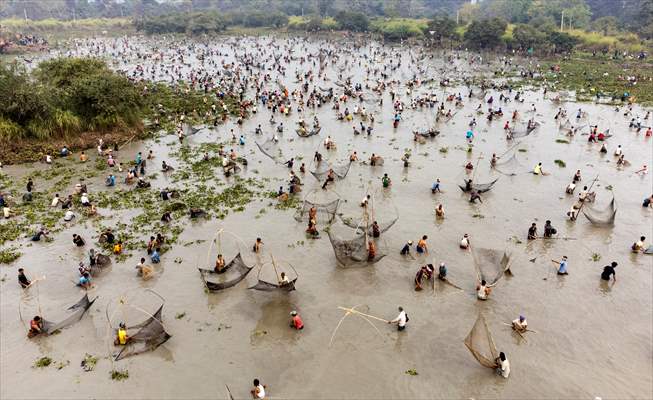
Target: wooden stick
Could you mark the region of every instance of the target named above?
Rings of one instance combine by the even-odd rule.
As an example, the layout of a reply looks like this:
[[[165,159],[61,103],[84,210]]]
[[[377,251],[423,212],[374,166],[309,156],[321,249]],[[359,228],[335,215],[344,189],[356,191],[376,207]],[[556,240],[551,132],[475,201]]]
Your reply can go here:
[[[377,320],[384,322],[389,323],[390,321],[374,316],[357,311],[352,308],[348,308],[340,306],[338,306],[339,309],[352,313],[358,314]]]
[[[529,329],[525,329],[524,332],[528,332],[537,333],[536,331]],[[504,322],[503,324],[507,326],[511,326],[512,328],[512,324],[509,324]]]
[[[229,397],[230,400],[234,400],[234,398],[228,386],[225,383],[225,386],[227,390]]]

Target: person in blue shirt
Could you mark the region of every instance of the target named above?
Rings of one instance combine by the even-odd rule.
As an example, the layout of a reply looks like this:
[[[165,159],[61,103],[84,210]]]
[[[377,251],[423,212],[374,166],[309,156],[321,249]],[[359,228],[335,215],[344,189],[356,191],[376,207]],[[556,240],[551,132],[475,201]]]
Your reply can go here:
[[[88,272],[84,272],[84,274],[79,278],[79,282],[78,285],[86,289],[89,289],[91,286],[91,281],[90,276]]]
[[[69,149],[64,145],[60,152],[60,155],[63,157],[65,157],[69,155],[70,153]]]
[[[136,165],[140,165],[142,161],[142,154],[143,153],[139,152],[138,153],[135,160],[136,164]]]
[[[240,135],[239,142],[240,145],[245,145],[245,139],[243,135]]]
[[[440,182],[439,178],[437,178],[435,183],[432,184],[431,189],[432,193],[434,194],[437,192],[441,192],[440,187]]]
[[[160,261],[159,249],[157,248],[158,249],[154,249],[150,257],[151,257],[152,264],[153,263],[159,263]]]
[[[106,186],[115,186],[115,184],[116,180],[114,175],[112,174],[111,174],[107,177],[106,182]]]
[[[474,134],[472,130],[468,130],[466,133],[466,138],[469,143],[473,142]]]
[[[560,262],[557,273],[559,275],[566,275],[568,274],[567,269],[567,256],[563,256],[561,261]]]

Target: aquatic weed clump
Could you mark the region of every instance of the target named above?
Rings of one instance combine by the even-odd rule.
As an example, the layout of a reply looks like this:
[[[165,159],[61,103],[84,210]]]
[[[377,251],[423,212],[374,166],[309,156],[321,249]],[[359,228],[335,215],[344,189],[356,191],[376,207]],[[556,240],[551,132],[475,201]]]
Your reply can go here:
[[[110,376],[112,380],[121,381],[129,378],[129,374],[128,370],[117,370],[113,369],[115,370],[110,371]]]
[[[51,365],[53,361],[50,357],[46,356],[44,356],[39,358],[35,361],[34,366],[36,368],[43,368],[47,367]]]

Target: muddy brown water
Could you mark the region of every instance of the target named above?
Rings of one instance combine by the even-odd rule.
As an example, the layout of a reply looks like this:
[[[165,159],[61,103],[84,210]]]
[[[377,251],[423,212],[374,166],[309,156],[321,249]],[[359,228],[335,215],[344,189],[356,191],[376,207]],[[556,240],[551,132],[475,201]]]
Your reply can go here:
[[[319,200],[340,196],[344,215],[359,215],[358,202],[370,187],[378,203],[377,217],[399,214],[399,221],[383,237],[390,253],[377,264],[361,268],[344,268],[337,263],[325,233],[319,240],[308,240],[292,212],[273,210],[268,200],[251,202],[243,213],[230,213],[227,219],[188,224],[179,241],[208,240],[190,247],[176,246],[163,256],[155,278],[144,283],[133,270],[142,253],[112,267],[95,281],[97,287],[88,293],[99,298],[82,321],[54,336],[27,340],[24,325],[40,306],[43,314],[55,320],[84,293],[72,285],[78,261],[86,259],[86,249],[74,248],[69,237],[74,231],[89,239],[96,234],[90,225],[73,224],[48,244],[19,239],[24,255],[12,265],[2,267],[1,304],[1,398],[227,398],[226,384],[236,398],[247,398],[252,379],[258,376],[275,398],[652,398],[652,256],[630,254],[629,247],[641,234],[653,239],[651,209],[641,208],[642,199],[653,192],[651,175],[637,176],[634,171],[653,162],[651,140],[628,129],[628,119],[607,105],[563,103],[572,121],[578,107],[588,112],[590,121],[615,134],[607,142],[609,155],[599,156],[599,145],[587,143],[587,136],[576,135],[568,145],[554,142],[561,136],[552,118],[558,107],[538,92],[526,92],[526,102],[502,104],[507,116],[515,107],[526,120],[531,102],[537,104],[536,120],[543,124],[535,133],[519,140],[517,157],[528,171],[541,160],[549,176],[523,174],[508,178],[488,169],[491,153],[502,154],[515,143],[506,143],[502,127],[506,117],[489,124],[480,116],[472,154],[466,153],[464,132],[480,100],[468,101],[437,138],[416,145],[409,128],[423,127],[434,109],[405,110],[399,129],[392,129],[390,98],[386,91],[372,138],[351,135],[351,123],[338,122],[328,104],[315,110],[323,127],[319,137],[299,138],[293,130],[298,115],[274,118],[288,126],[281,140],[285,156],[302,155],[307,166],[316,148],[333,159],[345,160],[354,149],[365,159],[373,152],[385,157],[385,166],[374,168],[358,164],[325,195],[311,175],[303,176],[304,192]],[[208,295],[196,268],[206,262],[210,240],[220,228],[243,239],[240,249],[249,263],[256,261],[249,249],[255,237],[263,237],[265,253],[294,266],[299,276],[296,292],[283,293],[246,290],[256,282],[256,270],[235,287]],[[108,342],[107,310],[116,319],[140,322],[144,313],[115,304],[122,295],[129,303],[153,313],[157,300],[144,291],[149,288],[165,297],[163,322],[172,339],[155,351],[113,363],[107,358],[114,349]],[[241,175],[286,179],[289,172],[256,149],[254,129],[260,123],[267,138],[272,132],[268,111],[259,106],[259,112],[240,126],[229,124],[187,138],[190,145],[228,138],[230,128],[245,135],[248,143],[238,151],[251,161]],[[467,232],[475,246],[510,250],[513,254],[513,276],[501,279],[487,302],[476,301],[473,290],[475,274],[471,255],[458,249],[457,242]],[[573,200],[563,192],[576,169],[581,169],[585,185],[598,174],[596,206],[605,206],[614,194],[618,208],[615,227],[598,229],[582,216],[570,223],[564,217]],[[510,358],[512,373],[507,381],[477,363],[462,343],[479,313],[484,312],[498,348]],[[446,261],[452,279],[463,291],[439,284],[420,292],[413,291],[413,276],[422,263]],[[479,205],[470,204],[456,185],[465,177],[462,166],[470,159],[474,164],[482,153],[475,177],[478,183],[501,177]],[[373,320],[374,328],[357,316],[347,317],[331,342],[333,331],[344,313],[337,306],[358,306],[367,313],[390,320],[401,304],[411,317],[405,333]],[[120,159],[131,159],[139,151],[155,150],[157,165],[178,147],[172,134],[159,141],[134,142],[119,152]],[[535,219],[541,228],[549,218],[562,236],[578,239],[525,242],[527,228]],[[430,254],[410,259],[397,254],[406,240],[416,241],[423,233],[429,236]],[[523,313],[534,331],[523,341],[504,324]],[[23,292],[14,280],[17,267],[24,266],[31,277],[46,276],[37,286]],[[598,279],[603,266],[618,260],[617,283],[604,284]],[[33,368],[34,361],[43,355],[71,364],[63,368]],[[633,166],[618,170],[611,154],[619,143]],[[290,310],[299,310],[307,327],[299,333],[288,328]],[[44,164],[4,167],[4,172],[17,179]],[[550,260],[569,256],[569,276],[558,277]],[[101,357],[93,372],[83,372],[79,365],[86,352]],[[112,368],[129,370],[129,379],[117,383],[108,377]],[[329,134],[338,144],[337,152],[327,153],[320,143]],[[114,221],[129,219],[134,213],[99,210]],[[224,237],[224,253],[233,257],[239,242]],[[283,82],[294,88],[293,71],[301,66],[293,61]],[[432,196],[429,186],[439,176],[444,193]],[[412,150],[411,165],[405,169],[399,159],[405,149]],[[380,178],[385,172],[394,180],[391,189],[382,190]],[[433,209],[441,202],[447,218],[436,222]],[[396,77],[409,76],[412,66],[405,62]],[[99,177],[89,185],[91,191],[105,190]],[[159,173],[153,187],[167,186],[166,177]],[[360,79],[363,72],[357,65],[350,72]],[[270,181],[267,190],[278,190],[279,181]],[[554,159],[565,160],[566,168],[555,166]],[[643,116],[646,111],[636,106],[633,113]],[[307,46],[314,50],[324,43],[312,42]],[[601,261],[591,261],[593,252],[601,255]],[[404,373],[411,368],[418,372],[417,377]],[[525,243],[508,240],[515,235]],[[441,95],[442,89],[428,89]]]

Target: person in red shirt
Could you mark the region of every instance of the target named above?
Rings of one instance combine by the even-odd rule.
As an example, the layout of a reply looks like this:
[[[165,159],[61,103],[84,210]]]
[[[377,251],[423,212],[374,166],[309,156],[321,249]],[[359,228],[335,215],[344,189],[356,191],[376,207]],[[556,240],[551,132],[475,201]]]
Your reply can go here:
[[[301,318],[298,314],[297,311],[292,311],[290,314],[292,318],[290,326],[295,329],[298,330],[302,330],[304,326],[303,322]]]

